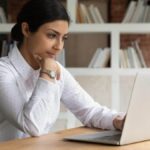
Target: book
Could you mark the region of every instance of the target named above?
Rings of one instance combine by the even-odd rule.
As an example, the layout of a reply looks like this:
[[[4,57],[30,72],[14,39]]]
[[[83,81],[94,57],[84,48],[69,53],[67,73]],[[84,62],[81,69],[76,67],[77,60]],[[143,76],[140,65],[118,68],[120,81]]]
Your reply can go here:
[[[6,23],[7,21],[5,13],[3,8],[0,6],[0,23]]]
[[[95,14],[97,18],[97,19],[99,22],[100,23],[104,23],[104,20],[99,9],[97,9],[99,8],[95,6],[94,8]]]
[[[96,60],[93,66],[95,68],[100,68],[107,67],[110,59],[110,48],[103,48],[105,49],[101,50],[97,58],[96,59]]]
[[[141,68],[142,66],[137,54],[137,53],[134,47],[131,46],[127,48],[130,50],[132,56],[133,68]]]
[[[6,40],[4,40],[3,39],[2,44],[1,57],[7,56],[9,49],[9,48],[8,44]]]
[[[133,55],[132,56],[131,48],[129,46],[127,49],[127,55],[129,62],[129,68],[134,68]]]
[[[124,17],[122,21],[122,23],[126,23],[130,22],[135,10],[137,3],[136,1],[130,1],[129,5],[126,12]]]
[[[146,11],[145,9],[146,13],[144,17],[144,22],[150,22],[150,5],[148,5]]]
[[[127,49],[124,49],[123,51],[126,63],[127,68],[130,68],[131,66],[128,56],[128,54]]]
[[[141,66],[145,68],[147,67],[146,63],[143,56],[142,52],[139,46],[138,41],[135,41],[132,43],[135,48],[135,49],[137,52],[140,62],[141,62]]]
[[[120,49],[119,52],[119,64],[120,68],[125,68],[124,61],[124,56],[122,51],[124,50]]]
[[[72,0],[74,1],[67,1],[67,6],[68,12],[70,16],[71,20],[71,22],[75,23],[76,21],[77,7],[77,2],[78,4],[77,0]]]
[[[86,5],[82,3],[79,4],[79,9],[80,15],[82,19],[80,20],[83,20],[83,23],[92,23],[92,21],[88,13],[88,11]]]
[[[90,4],[88,8],[94,22],[95,23],[100,23],[98,19],[97,18],[96,14],[95,13],[95,9],[93,4],[91,4],[91,6]]]
[[[148,5],[146,5],[144,10],[143,19],[142,17],[142,22],[148,22],[148,18],[150,11],[150,6]]]
[[[79,4],[78,3],[76,14],[76,23],[82,23],[85,22],[81,19],[83,19],[81,15]]]
[[[0,56],[1,57],[7,56],[9,52],[14,46],[15,45],[18,43],[16,41],[12,41],[9,39],[5,40],[3,40],[2,43],[2,47],[1,51]]]
[[[102,49],[101,48],[97,48],[97,49],[94,54],[88,66],[89,67],[93,67],[94,64],[97,59],[97,58],[99,55]]]
[[[131,19],[131,22],[141,22],[144,12],[145,7],[144,6],[144,0],[138,0],[136,8],[133,15]]]
[[[128,67],[127,64],[126,58],[124,52],[126,50],[120,49],[119,52],[119,60],[120,68],[127,68]]]

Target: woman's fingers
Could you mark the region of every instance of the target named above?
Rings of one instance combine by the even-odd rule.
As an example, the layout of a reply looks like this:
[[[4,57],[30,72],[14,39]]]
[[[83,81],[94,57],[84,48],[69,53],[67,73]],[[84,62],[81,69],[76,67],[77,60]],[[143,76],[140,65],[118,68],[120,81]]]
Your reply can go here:
[[[119,115],[115,117],[113,121],[113,124],[116,129],[122,130],[124,125],[125,120],[125,116],[121,116]]]

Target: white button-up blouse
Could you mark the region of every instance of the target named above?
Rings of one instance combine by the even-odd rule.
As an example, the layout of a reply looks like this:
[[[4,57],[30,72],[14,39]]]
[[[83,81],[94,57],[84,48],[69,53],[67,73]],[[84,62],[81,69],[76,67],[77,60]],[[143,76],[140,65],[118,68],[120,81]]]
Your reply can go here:
[[[100,105],[93,100],[81,87],[68,71],[64,67],[59,64],[61,69],[61,75],[60,79],[54,83],[39,77],[40,70],[34,70],[26,61],[21,54],[15,45],[14,48],[10,51],[8,56],[0,58],[0,141],[8,140],[17,138],[21,138],[29,136],[37,136],[48,133],[55,122],[58,116],[60,108],[60,102],[62,102],[82,123],[87,126],[91,127],[95,127],[109,129],[114,129],[112,121],[117,114],[117,113],[112,111],[107,108]]]

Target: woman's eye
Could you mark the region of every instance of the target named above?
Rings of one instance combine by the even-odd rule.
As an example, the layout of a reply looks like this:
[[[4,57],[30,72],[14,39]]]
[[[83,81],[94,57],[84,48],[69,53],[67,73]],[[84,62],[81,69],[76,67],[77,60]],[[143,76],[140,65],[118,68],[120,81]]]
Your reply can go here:
[[[56,34],[51,33],[47,35],[49,36],[48,37],[51,39],[52,39],[56,38]]]
[[[67,40],[69,38],[67,37],[63,37],[63,41]]]

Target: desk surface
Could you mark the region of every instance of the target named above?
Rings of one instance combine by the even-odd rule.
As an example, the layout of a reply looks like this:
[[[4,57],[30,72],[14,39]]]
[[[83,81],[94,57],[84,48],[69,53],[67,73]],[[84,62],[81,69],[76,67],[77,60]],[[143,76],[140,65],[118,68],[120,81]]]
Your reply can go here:
[[[150,141],[141,142],[139,143],[122,146],[110,146],[98,144],[86,143],[79,142],[63,141],[63,137],[76,134],[83,133],[88,133],[95,132],[98,130],[96,129],[92,129],[81,127],[80,128],[76,128],[67,130],[61,131],[54,133],[50,133],[46,135],[38,137],[33,137],[24,139],[16,140],[5,142],[0,143],[0,150],[107,150],[139,150],[150,150]]]

